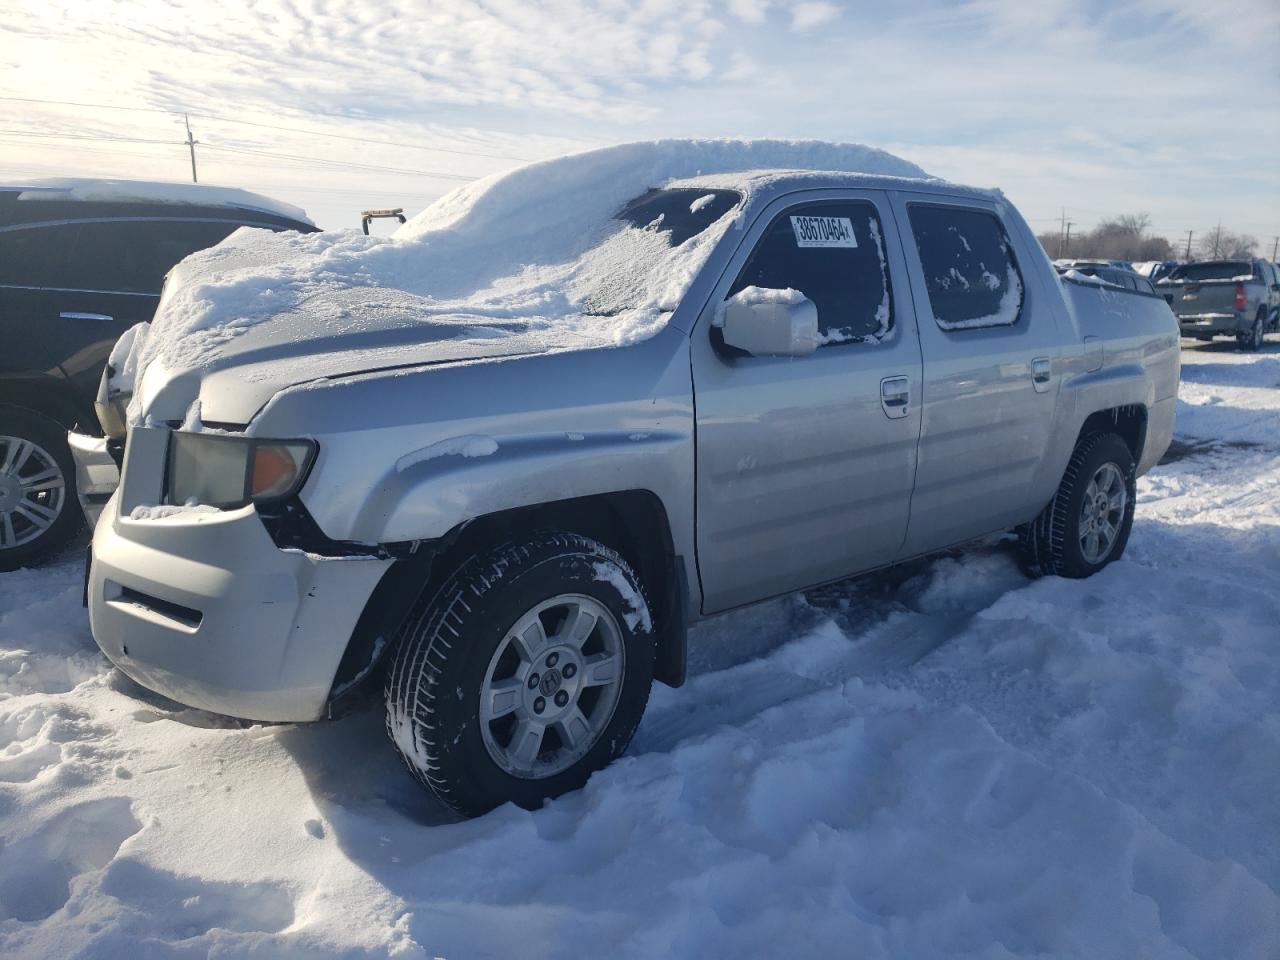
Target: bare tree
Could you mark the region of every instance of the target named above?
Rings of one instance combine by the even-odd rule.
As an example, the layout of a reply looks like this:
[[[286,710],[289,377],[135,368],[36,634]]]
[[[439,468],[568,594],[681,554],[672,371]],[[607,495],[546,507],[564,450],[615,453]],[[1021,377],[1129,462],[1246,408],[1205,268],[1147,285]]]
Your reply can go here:
[[[1092,231],[1079,234],[1072,238],[1069,251],[1064,255],[1082,259],[1113,259],[1135,261],[1172,259],[1173,248],[1167,239],[1150,233],[1150,217],[1145,213],[1123,215],[1101,221]],[[1038,237],[1044,249],[1056,257],[1062,238],[1057,234],[1046,233]]]
[[[1204,259],[1246,259],[1252,257],[1256,251],[1258,240],[1251,235],[1235,233],[1224,229],[1220,223],[1214,228],[1204,232],[1197,246],[1197,254]]]

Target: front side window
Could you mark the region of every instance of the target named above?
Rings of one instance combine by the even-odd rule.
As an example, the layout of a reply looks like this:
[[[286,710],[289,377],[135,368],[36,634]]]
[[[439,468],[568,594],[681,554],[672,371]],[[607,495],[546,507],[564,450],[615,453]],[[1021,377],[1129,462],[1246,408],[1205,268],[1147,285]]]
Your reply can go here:
[[[912,204],[909,208],[910,221],[921,263],[930,304],[936,322],[944,331],[1013,325],[1017,321],[1023,300],[1023,285],[1007,236],[998,218],[987,211],[953,207]]]
[[[728,293],[730,297],[747,287],[797,290],[817,306],[821,343],[878,342],[891,330],[893,318],[885,245],[880,221],[872,204],[865,202],[830,202],[790,208],[771,223]]]

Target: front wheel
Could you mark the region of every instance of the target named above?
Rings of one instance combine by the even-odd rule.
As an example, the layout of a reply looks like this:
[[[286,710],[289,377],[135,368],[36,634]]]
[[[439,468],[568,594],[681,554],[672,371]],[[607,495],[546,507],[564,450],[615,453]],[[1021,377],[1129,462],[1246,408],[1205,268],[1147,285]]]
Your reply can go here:
[[[648,699],[655,663],[655,637],[643,586],[624,559],[608,547],[573,533],[544,533],[472,556],[409,621],[387,678],[387,730],[412,774],[444,803],[463,815],[476,816],[508,801],[532,809],[547,799],[582,786],[590,775],[623,753],[638,725]]]
[[[1122,555],[1131,531],[1136,497],[1136,471],[1133,456],[1125,442],[1116,434],[1097,434],[1081,439],[1074,452],[1055,496],[1034,521],[1019,528],[1019,546],[1024,567],[1032,576],[1055,575],[1073,578],[1089,577]]]

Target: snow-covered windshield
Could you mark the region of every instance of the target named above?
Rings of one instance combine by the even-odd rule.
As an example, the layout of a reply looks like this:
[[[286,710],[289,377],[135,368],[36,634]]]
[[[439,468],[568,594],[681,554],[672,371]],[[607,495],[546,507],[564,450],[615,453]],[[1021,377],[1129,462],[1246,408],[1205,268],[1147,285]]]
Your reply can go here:
[[[743,197],[737,191],[678,188],[651,190],[627,204],[616,216],[625,226],[610,236],[585,258],[590,268],[583,272],[589,279],[584,286],[584,313],[593,316],[614,316],[641,303],[656,268],[663,264],[669,251],[679,248],[739,206]]]
[[[1193,282],[1236,279],[1242,277],[1250,277],[1254,270],[1248,261],[1232,261],[1216,261],[1185,264],[1174,269],[1167,277],[1168,282]]]

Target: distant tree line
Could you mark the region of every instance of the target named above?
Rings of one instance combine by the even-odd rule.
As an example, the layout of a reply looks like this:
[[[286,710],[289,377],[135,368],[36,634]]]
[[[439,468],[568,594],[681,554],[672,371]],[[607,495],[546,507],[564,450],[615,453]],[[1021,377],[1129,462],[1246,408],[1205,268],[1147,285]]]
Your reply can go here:
[[[1186,257],[1186,246],[1150,232],[1150,216],[1144,213],[1123,215],[1102,220],[1092,231],[1071,234],[1069,239],[1065,232],[1049,232],[1038,235],[1039,241],[1051,258],[1061,258],[1142,261],[1181,259]],[[1258,245],[1256,237],[1224,229],[1220,224],[1213,228],[1201,232],[1193,238],[1192,255],[1201,259],[1223,259],[1246,258],[1254,255]]]

